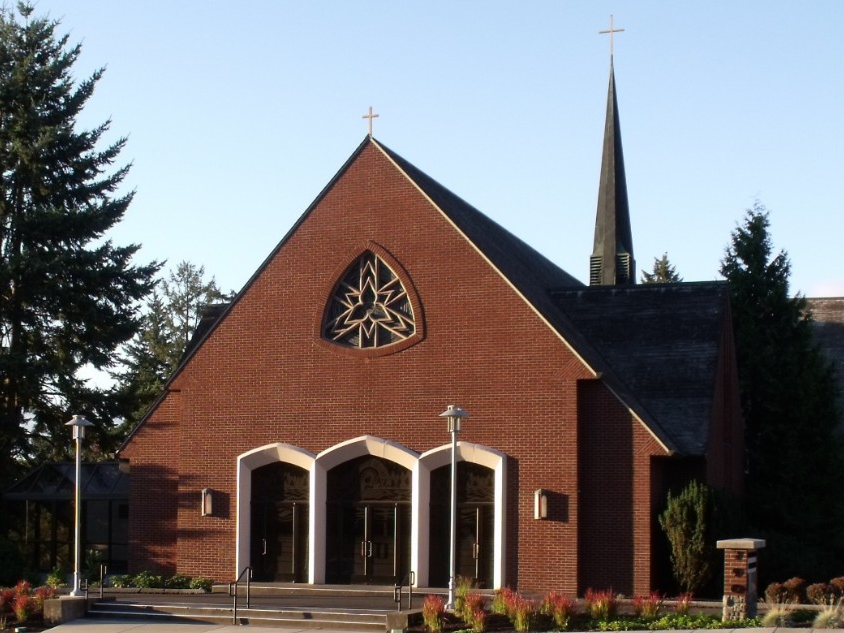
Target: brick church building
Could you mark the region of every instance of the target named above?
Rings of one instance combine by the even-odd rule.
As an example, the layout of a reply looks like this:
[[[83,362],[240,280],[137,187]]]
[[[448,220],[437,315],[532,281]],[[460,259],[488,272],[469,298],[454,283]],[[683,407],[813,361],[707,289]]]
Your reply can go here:
[[[587,287],[369,134],[233,300],[209,312],[164,392],[121,448],[119,457],[130,470],[129,569],[205,576],[227,583],[251,565],[255,580],[332,584],[393,584],[413,570],[419,587],[445,587],[448,581],[451,439],[441,414],[449,404],[466,410],[458,441],[457,573],[488,587],[581,592],[590,587],[640,594],[659,587],[666,549],[657,519],[668,489],[694,478],[740,493],[744,452],[727,283],[637,284],[612,68],[594,244]]]

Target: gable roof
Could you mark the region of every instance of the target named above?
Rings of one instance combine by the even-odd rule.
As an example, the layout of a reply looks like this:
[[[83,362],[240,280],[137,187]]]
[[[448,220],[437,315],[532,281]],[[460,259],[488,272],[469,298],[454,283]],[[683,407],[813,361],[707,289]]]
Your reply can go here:
[[[729,317],[727,281],[715,281],[627,286],[604,286],[552,291],[554,303],[567,321],[559,323],[562,329],[574,328],[580,337],[588,340],[587,361],[602,374],[602,378],[648,427],[668,449],[684,455],[699,456],[706,453],[724,322]]]
[[[216,307],[213,313],[205,316],[180,364],[167,384],[171,383],[289,239],[361,153],[371,145],[384,154],[453,225],[551,327],[565,344],[626,404],[668,451],[692,455],[704,454],[719,338],[715,325],[724,310],[725,284],[680,284],[590,288],[374,138],[368,135],[328,184],[305,211],[229,305]],[[696,373],[680,380],[685,375],[671,360],[680,358],[693,352]],[[120,448],[124,449],[148,413]],[[165,395],[166,390],[150,410],[150,414]]]

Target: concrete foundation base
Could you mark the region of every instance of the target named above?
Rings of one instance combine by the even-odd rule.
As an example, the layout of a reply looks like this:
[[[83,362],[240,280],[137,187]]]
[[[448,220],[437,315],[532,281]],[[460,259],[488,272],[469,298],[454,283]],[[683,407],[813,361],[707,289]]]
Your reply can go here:
[[[85,616],[87,609],[87,599],[83,596],[76,597],[70,596],[62,596],[58,598],[49,599],[44,602],[44,608],[43,612],[44,622],[50,626],[54,626],[74,620]]]

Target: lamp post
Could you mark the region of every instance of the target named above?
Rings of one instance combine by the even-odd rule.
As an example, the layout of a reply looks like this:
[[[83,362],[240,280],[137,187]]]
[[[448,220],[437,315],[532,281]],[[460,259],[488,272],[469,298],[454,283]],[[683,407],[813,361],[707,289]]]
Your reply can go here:
[[[81,443],[85,433],[85,428],[94,425],[89,421],[77,414],[65,425],[72,427],[72,436],[75,441],[75,524],[73,588],[69,595],[74,596],[83,596],[80,586],[80,576],[79,572],[81,547]]]
[[[453,611],[455,607],[456,552],[457,487],[457,439],[460,428],[460,419],[468,417],[468,413],[453,405],[448,405],[446,410],[438,417],[445,417],[448,422],[447,431],[452,435],[451,462],[451,493],[450,506],[451,510],[450,529],[450,557],[448,599],[445,609]]]

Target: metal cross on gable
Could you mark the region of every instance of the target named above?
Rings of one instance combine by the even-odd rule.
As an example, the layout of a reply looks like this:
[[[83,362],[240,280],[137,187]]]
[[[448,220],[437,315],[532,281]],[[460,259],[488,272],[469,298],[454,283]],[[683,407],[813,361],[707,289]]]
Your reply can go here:
[[[603,30],[599,31],[599,34],[610,34],[610,52],[612,57],[614,53],[614,34],[620,32],[624,32],[625,29],[614,29],[614,17],[611,13],[610,18],[610,28],[607,30]]]
[[[381,115],[375,114],[374,115],[372,106],[369,107],[368,114],[363,115],[362,118],[369,119],[368,124],[368,133],[370,137],[373,135],[373,119],[378,117]]]

